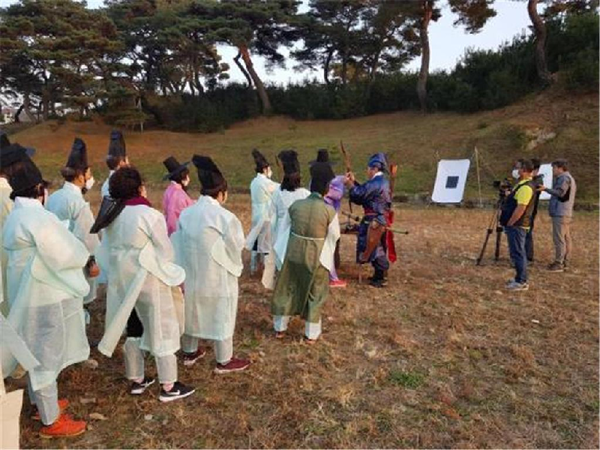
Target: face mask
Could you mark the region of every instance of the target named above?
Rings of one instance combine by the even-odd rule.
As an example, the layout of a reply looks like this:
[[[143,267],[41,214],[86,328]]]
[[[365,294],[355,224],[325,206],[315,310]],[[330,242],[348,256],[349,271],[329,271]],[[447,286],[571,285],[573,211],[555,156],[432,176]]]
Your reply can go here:
[[[91,190],[95,183],[95,181],[94,177],[90,177],[90,178],[86,180],[85,184],[85,188],[87,191]]]
[[[519,170],[517,169],[513,169],[512,173],[512,177],[515,179],[519,179],[520,178],[519,174]]]
[[[42,203],[42,205],[46,205],[49,194],[49,193],[48,189],[44,189],[44,193]]]
[[[268,178],[272,178],[273,173],[270,167],[269,168],[268,166],[266,175]]]
[[[190,179],[188,176],[186,179],[182,180],[182,185],[183,187],[187,187],[190,183]]]

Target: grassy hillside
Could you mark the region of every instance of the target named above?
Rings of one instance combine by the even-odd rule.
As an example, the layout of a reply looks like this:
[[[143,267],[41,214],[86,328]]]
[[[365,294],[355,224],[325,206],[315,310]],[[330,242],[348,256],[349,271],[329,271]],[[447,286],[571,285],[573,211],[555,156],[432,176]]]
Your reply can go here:
[[[207,134],[191,134],[160,131],[128,132],[126,138],[131,159],[143,172],[150,184],[160,184],[164,171],[161,161],[171,154],[188,161],[193,153],[203,153],[214,157],[224,170],[231,185],[236,188],[246,188],[254,174],[250,150],[255,147],[263,150],[273,163],[275,154],[283,148],[296,148],[307,172],[307,162],[314,159],[316,148],[329,148],[338,162],[338,171],[344,170],[338,145],[341,139],[350,153],[355,170],[361,174],[370,153],[383,150],[391,153],[401,166],[400,177],[396,187],[396,194],[426,194],[432,191],[437,161],[441,158],[470,158],[476,145],[481,153],[483,190],[486,197],[496,196],[491,182],[509,175],[513,159],[538,156],[546,162],[558,157],[566,157],[572,162],[572,172],[579,182],[579,200],[598,202],[598,94],[575,96],[555,91],[548,91],[507,108],[470,115],[443,113],[428,115],[410,112],[404,112],[339,121],[309,121],[299,122],[283,117],[261,118],[238,124],[223,132]],[[74,136],[81,137],[87,142],[97,179],[103,178],[107,171],[104,162],[111,126],[98,122],[44,123],[16,133],[10,138],[39,149],[36,158],[48,179],[59,178],[58,169],[63,164]],[[557,134],[555,138],[542,143],[533,150],[527,150],[528,143],[540,132]],[[475,199],[477,192],[475,170],[473,164],[466,199]]]

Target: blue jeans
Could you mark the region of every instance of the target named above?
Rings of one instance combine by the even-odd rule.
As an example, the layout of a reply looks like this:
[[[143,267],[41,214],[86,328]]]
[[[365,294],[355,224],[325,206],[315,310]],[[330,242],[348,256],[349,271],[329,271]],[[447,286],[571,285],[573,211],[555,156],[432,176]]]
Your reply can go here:
[[[527,262],[526,245],[527,230],[521,227],[512,227],[505,227],[510,253],[510,257],[516,268],[516,272],[515,281],[522,283],[527,283]]]

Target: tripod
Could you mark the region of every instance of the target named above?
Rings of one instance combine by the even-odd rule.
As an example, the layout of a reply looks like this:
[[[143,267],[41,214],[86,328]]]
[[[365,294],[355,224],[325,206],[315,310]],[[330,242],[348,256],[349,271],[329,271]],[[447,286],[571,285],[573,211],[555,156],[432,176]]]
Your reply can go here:
[[[502,196],[498,201],[493,215],[487,230],[484,242],[477,260],[475,265],[480,266],[482,262],[487,246],[489,239],[495,228],[496,232],[496,237],[494,259],[495,261],[499,261],[501,240],[503,229],[499,222],[502,211],[502,207],[504,202],[504,198]]]

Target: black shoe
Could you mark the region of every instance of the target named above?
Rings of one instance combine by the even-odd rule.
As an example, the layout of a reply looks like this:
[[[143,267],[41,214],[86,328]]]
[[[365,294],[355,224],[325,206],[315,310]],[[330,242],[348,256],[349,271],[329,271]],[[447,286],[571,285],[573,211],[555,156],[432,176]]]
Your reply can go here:
[[[187,397],[191,395],[195,392],[195,388],[190,387],[186,386],[181,383],[177,381],[173,385],[171,390],[167,392],[162,388],[160,393],[159,400],[162,402],[169,402],[173,401]]]
[[[148,387],[155,383],[155,379],[148,377],[144,377],[143,381],[140,383],[134,381],[131,385],[130,392],[131,395],[139,395],[143,394]]]
[[[563,264],[556,262],[554,262],[548,266],[547,270],[551,272],[558,272],[556,273],[564,272],[564,268]]]
[[[387,285],[387,281],[383,279],[372,279],[369,284],[370,284],[370,286],[377,288],[383,288]]]
[[[368,277],[369,284],[374,283],[372,282],[377,282],[381,284],[383,285],[380,287],[384,287],[388,285],[388,281],[387,277],[380,279],[374,278],[376,277],[370,276],[372,277]]]

